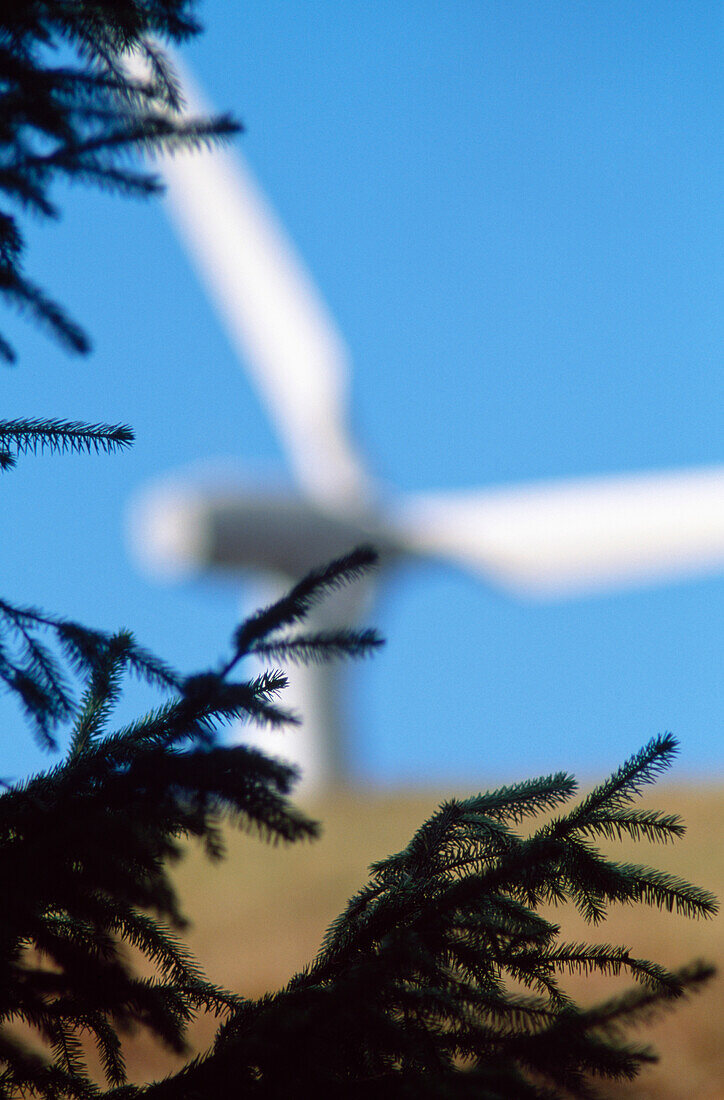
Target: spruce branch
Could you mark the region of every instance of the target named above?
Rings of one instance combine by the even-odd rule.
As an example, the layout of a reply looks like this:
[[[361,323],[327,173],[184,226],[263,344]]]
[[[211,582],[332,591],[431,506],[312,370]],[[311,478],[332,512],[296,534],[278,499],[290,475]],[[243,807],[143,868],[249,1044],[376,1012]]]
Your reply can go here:
[[[384,644],[383,640],[374,629],[366,629],[361,631],[346,630],[324,631],[287,638],[276,639],[266,642],[260,641],[250,646],[248,652],[260,658],[282,662],[288,661],[295,664],[322,664],[334,658],[352,658],[356,659],[370,655]]]
[[[673,972],[665,984],[646,984],[639,988],[632,988],[624,993],[583,1011],[582,1015],[587,1025],[616,1040],[620,1040],[624,1034],[624,1027],[650,1023],[673,1009],[679,1001],[697,992],[717,974],[711,964],[698,960]]]
[[[100,674],[114,648],[120,645],[123,656],[123,667],[145,682],[163,689],[179,690],[182,678],[165,663],[138,645],[129,631],[121,631],[115,636],[91,629],[69,620],[47,615],[31,607],[18,607],[0,599],[0,680],[15,697],[31,719],[36,736],[41,744],[48,748],[56,747],[54,730],[76,712],[76,703],[71,677],[61,669],[56,655],[40,642],[38,634],[49,633],[71,665],[69,673],[92,678]],[[14,656],[7,648],[14,641],[16,652]],[[3,632],[7,636],[4,646],[2,640]]]
[[[228,668],[230,669],[236,661],[252,652],[252,647],[267,638],[270,634],[303,621],[311,609],[327,595],[360,579],[363,575],[377,564],[378,554],[373,548],[363,546],[340,558],[336,559],[322,569],[311,571],[294,586],[288,594],[255,614],[240,627],[235,636],[236,654]]]
[[[283,672],[270,670],[248,681],[232,681],[231,672],[240,659],[235,649],[221,672],[209,670],[184,678],[141,646],[127,629],[111,635],[33,609],[0,602],[0,623],[7,638],[0,652],[0,672],[20,676],[7,643],[14,640],[35,680],[15,687],[32,701],[38,683],[57,696],[34,704],[38,723],[71,722],[69,749],[61,763],[0,794],[0,876],[14,884],[13,894],[0,909],[0,963],[8,973],[7,992],[0,995],[0,1038],[4,1019],[21,1018],[50,1044],[53,1065],[33,1070],[14,1047],[5,1079],[50,1089],[51,1069],[67,1095],[93,1093],[78,1038],[84,1033],[94,1036],[109,1085],[127,1088],[117,1029],[139,1021],[167,1046],[182,1053],[188,1022],[201,1009],[225,1018],[240,1008],[239,998],[209,983],[170,928],[183,929],[186,923],[167,869],[180,856],[180,838],[199,838],[212,859],[224,854],[219,824],[225,820],[274,844],[316,837],[318,824],[288,802],[297,770],[247,745],[219,745],[218,730],[232,719],[284,725],[297,721],[277,702],[287,682]],[[114,708],[127,675],[139,675],[171,696],[146,715],[121,729],[109,729]],[[333,657],[341,647],[365,649],[372,635],[362,631],[359,647],[355,636],[311,636],[317,656],[326,648]],[[329,588],[361,567],[359,555],[320,572],[308,589]],[[157,974],[151,981],[137,979],[124,953],[124,946],[140,953]],[[64,665],[84,683],[78,705],[74,701]],[[53,639],[60,656],[37,640],[44,632]],[[29,965],[28,949],[32,948],[43,963]],[[9,954],[3,963],[1,945],[7,943]],[[297,602],[300,622],[307,612]]]
[[[216,118],[188,119],[183,116],[177,76],[153,36],[180,43],[199,30],[198,23],[181,10],[189,6],[184,0],[132,0],[44,4],[32,0],[24,5],[6,4],[0,17],[0,190],[19,211],[56,219],[60,212],[50,193],[57,178],[98,186],[129,196],[145,197],[161,190],[159,179],[133,165],[133,158],[223,142],[241,128],[227,114]],[[87,335],[53,298],[23,273],[25,246],[16,218],[0,211],[0,296],[42,325],[69,351],[84,354],[90,347]],[[133,52],[145,58],[151,75],[148,81],[133,80],[123,62]],[[0,357],[14,363],[16,351],[0,336]],[[69,57],[65,64],[53,65],[60,48]]]
[[[626,835],[636,840],[644,839],[650,842],[667,843],[683,837],[686,829],[678,815],[663,814],[657,811],[645,810],[621,809],[612,811],[598,810],[586,823],[578,826],[578,830],[582,835],[603,836],[614,841],[623,839]]]
[[[492,1067],[508,1067],[507,1085],[489,1095],[507,1100],[526,1091],[506,1091],[515,1077],[549,1097],[593,1096],[592,1078],[632,1078],[654,1055],[647,1049],[630,1043],[614,1021],[619,1011],[623,1022],[652,1005],[668,1005],[707,979],[712,971],[701,967],[683,974],[634,956],[625,946],[560,942],[560,928],[535,911],[543,900],[571,901],[596,920],[610,903],[635,901],[677,908],[693,917],[709,917],[716,909],[712,896],[671,876],[606,859],[584,837],[590,824],[594,835],[674,838],[682,832],[678,817],[624,807],[674,748],[668,739],[655,739],[588,798],[525,838],[517,837],[502,818],[519,819],[527,794],[540,812],[572,796],[576,784],[567,776],[550,777],[512,789],[466,800],[449,800],[420,828],[404,851],[372,865],[370,883],[358,893],[328,931],[316,960],[262,1007],[282,1021],[296,1002],[306,1006],[300,1021],[305,1069],[334,1041],[338,1059],[327,1075],[327,1088],[357,1065],[360,1080],[372,1077],[396,1096],[424,1082],[431,1095],[478,1095],[478,1076],[492,1080]],[[560,985],[562,975],[573,973],[629,974],[642,989],[597,1009],[580,1009]],[[254,1007],[246,1007],[226,1024],[220,1048],[247,1066],[247,1035],[258,1034]],[[271,1095],[282,1086],[283,1073],[256,1053],[254,1062]],[[327,1013],[351,1023],[331,1040]],[[347,1016],[366,997],[366,1015]],[[325,991],[334,1007],[320,1008],[319,991]],[[536,995],[521,996],[514,987],[523,985]],[[475,1063],[463,1072],[455,1059]],[[404,1020],[404,1040],[394,1025]]]
[[[130,428],[124,425],[87,424],[57,420],[19,419],[10,421],[0,421],[0,448],[11,454],[10,448],[14,449],[16,455],[46,451],[53,453],[98,453],[102,451],[109,453],[128,447],[133,442],[134,434]]]
[[[667,733],[653,738],[637,753],[628,760],[604,783],[594,789],[581,803],[574,814],[568,815],[567,827],[571,828],[593,819],[596,811],[605,808],[609,811],[620,809],[638,797],[645,786],[654,782],[670,766],[678,750],[678,745],[673,735]]]
[[[95,668],[80,704],[80,710],[72,733],[68,755],[69,759],[76,758],[85,751],[89,744],[97,738],[103,730],[120,695],[122,684],[121,680],[126,653],[130,640],[127,634],[123,633],[114,636],[105,648],[104,657]]]
[[[0,295],[3,295],[8,303],[21,313],[29,314],[32,319],[48,330],[49,334],[55,338],[67,352],[75,354],[87,354],[91,349],[90,340],[84,329],[73,320],[60,305],[40,287],[22,275],[19,269],[9,270],[0,266]],[[9,349],[6,358],[9,362],[14,362],[16,358],[15,350],[3,340],[3,347]],[[43,212],[48,215],[52,214],[52,207],[43,203]],[[35,197],[35,192],[27,191],[26,198]],[[35,205],[40,206],[40,199],[36,196]]]

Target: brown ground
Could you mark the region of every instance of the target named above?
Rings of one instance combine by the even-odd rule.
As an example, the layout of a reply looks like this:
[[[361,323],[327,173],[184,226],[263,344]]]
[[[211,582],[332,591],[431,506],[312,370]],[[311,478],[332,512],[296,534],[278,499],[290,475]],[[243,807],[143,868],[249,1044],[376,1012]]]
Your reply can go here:
[[[326,927],[365,879],[367,864],[403,847],[414,830],[439,803],[439,794],[400,792],[364,794],[356,792],[329,798],[313,810],[324,823],[324,836],[315,844],[275,849],[238,833],[230,836],[228,860],[212,867],[194,850],[175,873],[181,895],[194,926],[186,939],[211,979],[250,997],[279,987],[314,955]],[[721,1009],[722,985],[717,980],[702,993],[655,1025],[642,1030],[635,1038],[651,1042],[663,1057],[660,1065],[645,1071],[634,1085],[609,1089],[607,1096],[639,1100],[724,1099],[724,1026]],[[686,837],[675,846],[619,845],[616,858],[649,864],[680,875],[722,897],[724,893],[724,793],[718,788],[654,788],[649,804],[681,815],[689,828]],[[585,926],[575,913],[555,918],[564,924],[568,938],[626,944],[638,954],[674,968],[699,956],[723,965],[724,949],[721,920],[699,922],[640,908],[620,908],[596,931]],[[129,1046],[129,1068],[132,1080],[149,1080],[172,1069],[174,1062],[140,1038]],[[601,979],[570,979],[567,988],[585,1003],[606,997],[613,989]],[[206,1046],[213,1030],[202,1022],[196,1027],[196,1042]]]

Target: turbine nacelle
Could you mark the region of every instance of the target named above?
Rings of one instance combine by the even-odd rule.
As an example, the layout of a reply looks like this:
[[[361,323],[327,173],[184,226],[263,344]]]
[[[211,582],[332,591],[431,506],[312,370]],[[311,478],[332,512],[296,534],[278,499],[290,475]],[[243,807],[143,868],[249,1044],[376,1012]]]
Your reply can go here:
[[[166,483],[146,491],[133,505],[129,517],[130,543],[146,568],[157,576],[175,580],[206,572],[216,575],[237,576],[240,570],[253,570],[294,581],[309,571],[363,544],[374,544],[383,564],[391,563],[409,551],[384,521],[384,517],[365,509],[331,509],[289,491],[254,491],[244,487],[219,489],[217,484],[206,489]]]

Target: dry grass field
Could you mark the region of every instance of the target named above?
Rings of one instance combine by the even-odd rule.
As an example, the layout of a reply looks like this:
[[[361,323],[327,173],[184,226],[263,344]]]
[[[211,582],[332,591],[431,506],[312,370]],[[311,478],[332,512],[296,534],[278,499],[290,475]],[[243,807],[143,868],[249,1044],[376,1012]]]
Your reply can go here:
[[[279,987],[315,953],[324,930],[365,877],[368,863],[403,847],[416,827],[438,805],[440,794],[407,792],[351,793],[332,796],[313,809],[324,825],[324,834],[316,844],[271,848],[245,835],[229,834],[227,861],[211,866],[193,849],[174,874],[193,926],[186,939],[211,979],[251,997]],[[662,1055],[659,1065],[645,1071],[634,1085],[602,1089],[606,1097],[642,1100],[720,1100],[724,1095],[724,1029],[721,981],[715,981],[707,990],[655,1024],[640,1030],[635,1038],[651,1042]],[[617,845],[617,857],[650,864],[685,877],[722,897],[724,890],[724,792],[719,788],[681,788],[662,786],[653,789],[646,803],[681,815],[689,828],[686,837],[675,846]],[[674,967],[699,956],[724,965],[722,920],[699,922],[639,908],[619,908],[600,929],[590,930],[572,913],[556,913],[569,937],[624,943],[641,955]],[[128,1044],[129,1068],[133,1080],[153,1079],[179,1064],[140,1038]],[[606,982],[569,980],[568,989],[586,1003],[607,996],[614,987]],[[212,1025],[200,1020],[193,1035],[196,1045],[205,1046],[212,1033]]]

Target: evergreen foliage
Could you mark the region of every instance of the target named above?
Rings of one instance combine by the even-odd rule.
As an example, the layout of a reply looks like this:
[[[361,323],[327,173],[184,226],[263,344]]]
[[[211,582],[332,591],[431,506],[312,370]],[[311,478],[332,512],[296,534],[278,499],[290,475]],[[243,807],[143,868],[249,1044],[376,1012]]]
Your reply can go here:
[[[288,595],[238,630],[232,655],[218,668],[185,678],[139,647],[126,630],[110,635],[4,603],[0,608],[4,623],[17,637],[24,665],[5,655],[6,685],[17,695],[46,744],[60,725],[70,725],[63,762],[0,794],[0,876],[7,888],[0,912],[0,1023],[20,1022],[37,1031],[52,1055],[46,1062],[25,1040],[4,1026],[0,1032],[0,1096],[96,1096],[86,1073],[79,1039],[85,1032],[96,1040],[109,1086],[126,1080],[118,1033],[134,1021],[146,1027],[171,1049],[182,1050],[185,1026],[198,1009],[227,1014],[242,1005],[241,999],[208,983],[173,933],[185,925],[168,873],[168,864],[179,856],[181,838],[200,837],[211,859],[224,854],[220,823],[226,818],[271,840],[292,841],[316,836],[317,825],[287,800],[296,770],[244,745],[219,745],[218,729],[231,721],[251,720],[274,726],[298,721],[277,702],[287,678],[273,670],[250,681],[234,678],[241,660],[270,643],[305,659],[318,659],[328,646],[318,635],[280,634],[327,592],[356,578],[376,560],[372,550],[361,549],[302,580]],[[135,723],[109,732],[108,724],[128,671],[167,691],[167,701]],[[381,643],[373,630],[337,634],[331,647],[335,656],[363,656]],[[131,947],[156,968],[156,979],[138,978],[123,947]],[[38,636],[50,632],[66,656],[66,669]],[[74,670],[81,672],[82,694],[74,700],[68,685]]]
[[[330,928],[315,960],[276,994],[251,1001],[209,983],[179,938],[186,922],[168,871],[188,838],[200,839],[210,859],[222,858],[224,821],[274,842],[312,840],[320,827],[289,800],[296,770],[244,744],[225,745],[219,733],[232,720],[283,726],[299,720],[283,707],[284,672],[272,669],[249,681],[241,671],[247,656],[285,663],[365,656],[381,644],[374,630],[306,633],[304,620],[317,601],[374,566],[375,552],[364,547],[304,577],[291,592],[238,627],[227,659],[195,676],[184,676],[136,643],[130,631],[107,632],[0,600],[0,680],[20,706],[41,745],[63,753],[59,763],[21,783],[3,782],[0,812],[0,1097],[192,1100],[243,1096],[452,1097],[515,1100],[594,1096],[592,1080],[630,1078],[655,1055],[628,1039],[628,1026],[676,1003],[711,976],[704,962],[673,972],[609,943],[568,943],[541,906],[574,904],[592,926],[602,921],[610,904],[644,904],[706,918],[717,908],[710,894],[672,876],[605,858],[594,843],[628,837],[669,842],[684,832],[678,817],[635,807],[635,798],[671,761],[677,745],[670,735],[657,738],[570,810],[577,783],[563,773],[445,804],[419,829],[406,849],[371,866],[371,877]],[[149,34],[179,41],[198,30],[187,0],[7,0],[0,15],[0,191],[23,212],[55,217],[48,187],[59,176],[142,196],[157,191],[158,183],[124,156],[224,137],[236,127],[229,119],[173,121],[179,98],[173,74]],[[0,292],[75,351],[87,351],[88,339],[72,319],[23,273],[23,239],[16,217],[0,210]],[[184,1052],[187,1023],[201,1010],[221,1020],[212,1048],[165,1081],[139,1086],[126,1083],[122,1034],[141,1026],[172,1050]],[[30,450],[113,451],[132,442],[129,428],[28,419],[0,422],[0,469]],[[593,1008],[574,1003],[560,981],[570,972],[631,975],[634,990]],[[129,673],[162,690],[162,703],[133,723],[115,729],[112,716]],[[147,82],[129,79],[121,61],[130,49],[145,54],[152,76]],[[97,1044],[106,1084],[93,1083],[86,1069],[86,1042]],[[542,813],[543,823],[526,835],[518,826]],[[61,46],[77,60],[51,65]],[[0,353],[12,361],[15,351],[0,337]]]
[[[677,816],[635,808],[635,797],[671,761],[677,746],[670,734],[655,739],[567,813],[560,809],[577,792],[574,778],[561,773],[442,805],[401,852],[373,864],[370,878],[329,930],[316,959],[279,993],[250,1001],[210,984],[176,937],[186,923],[167,871],[187,838],[200,838],[210,859],[222,858],[224,819],[274,842],[313,839],[319,827],[288,801],[295,770],[244,745],[220,745],[218,728],[238,718],[280,726],[295,720],[278,702],[286,677],[272,670],[250,682],[233,678],[242,659],[269,646],[300,660],[319,660],[326,642],[300,632],[289,635],[316,600],[374,563],[374,553],[362,549],[306,578],[286,597],[249,619],[236,633],[233,653],[220,667],[186,679],[136,645],[128,631],[110,635],[3,605],[2,612],[31,648],[40,629],[53,632],[84,681],[81,699],[73,703],[41,649],[26,677],[40,681],[28,707],[25,685],[17,691],[40,731],[71,724],[63,762],[0,795],[0,875],[11,885],[0,912],[0,1096],[89,1097],[102,1094],[86,1075],[81,1037],[91,1036],[98,1046],[110,1093],[118,1099],[293,1095],[542,1098],[594,1096],[590,1078],[632,1078],[655,1054],[628,1040],[627,1027],[675,1004],[712,975],[711,966],[698,962],[675,973],[609,943],[567,943],[540,905],[571,903],[595,926],[611,903],[643,903],[703,918],[717,911],[712,895],[671,876],[604,858],[591,842],[627,836],[669,842],[685,831]],[[120,1035],[134,1024],[144,1026],[172,1050],[183,1051],[186,1025],[200,1009],[224,1018],[212,1049],[166,1081],[142,1087],[126,1085]],[[560,977],[570,972],[629,973],[639,987],[602,1005],[582,1008],[565,993]],[[166,689],[166,701],[134,724],[109,731],[111,712],[129,670]],[[380,644],[373,631],[337,635],[332,655],[361,656]],[[155,968],[155,977],[139,977],[123,948],[132,947]],[[526,837],[516,829],[525,819],[548,811],[546,821]],[[20,1020],[43,1040],[44,1050],[6,1025]]]
[[[127,196],[148,197],[161,191],[160,179],[140,167],[137,157],[222,140],[239,131],[239,126],[228,114],[211,119],[185,119],[179,113],[182,103],[173,71],[150,35],[180,43],[201,29],[192,14],[192,0],[4,0],[0,8],[0,194],[8,205],[0,210],[0,296],[9,305],[43,326],[70,352],[84,354],[91,349],[87,334],[59,303],[25,273],[25,242],[19,216],[56,219],[60,212],[50,193],[53,183],[62,180],[95,186]],[[120,426],[70,424],[35,421],[0,421],[0,470],[13,465],[17,454],[40,446],[112,450],[131,441],[130,429]],[[123,62],[131,53],[144,57],[149,78],[130,77]],[[0,360],[15,363],[16,350],[0,332]]]
[[[703,890],[643,867],[620,865],[599,855],[585,838],[631,835],[666,841],[682,834],[679,818],[629,807],[640,788],[670,763],[676,744],[670,735],[655,739],[574,809],[548,821],[526,838],[511,828],[530,815],[557,808],[577,790],[573,778],[562,773],[443,805],[417,832],[405,850],[372,866],[372,878],[330,928],[316,960],[277,994],[238,1006],[219,1031],[213,1050],[176,1077],[147,1089],[129,1089],[123,1096],[166,1098],[233,1095],[228,1083],[236,1081],[243,1096],[274,1097],[293,1095],[360,1097],[480,1097],[497,1100],[595,1096],[590,1077],[633,1078],[642,1064],[656,1059],[651,1051],[627,1041],[625,1029],[638,1018],[664,1009],[711,977],[711,968],[702,962],[675,972],[631,955],[625,947],[561,942],[559,927],[535,911],[541,903],[572,901],[592,924],[600,920],[609,902],[642,902],[705,917],[715,912],[715,900]],[[592,1008],[578,1007],[561,988],[558,975],[573,972],[629,973],[641,988]]]

